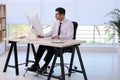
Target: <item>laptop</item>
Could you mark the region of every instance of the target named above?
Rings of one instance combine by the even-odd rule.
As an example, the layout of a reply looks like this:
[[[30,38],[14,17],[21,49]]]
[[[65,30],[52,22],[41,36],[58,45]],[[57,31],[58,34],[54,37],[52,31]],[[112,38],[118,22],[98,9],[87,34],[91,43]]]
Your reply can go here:
[[[42,26],[39,20],[38,15],[26,15],[28,21],[30,26],[28,33],[26,37],[26,38],[30,40],[31,38],[32,40],[31,36],[31,33],[34,33],[36,35],[43,35],[43,31]]]
[[[27,15],[27,19],[29,23],[30,27],[30,31],[31,31],[37,35],[43,35],[43,31],[42,26],[39,20],[38,15]]]

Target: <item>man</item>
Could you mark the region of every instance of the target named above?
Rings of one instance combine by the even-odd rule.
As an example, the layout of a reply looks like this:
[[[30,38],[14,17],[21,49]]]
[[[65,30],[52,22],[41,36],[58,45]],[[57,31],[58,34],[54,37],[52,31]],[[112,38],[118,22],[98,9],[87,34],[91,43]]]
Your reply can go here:
[[[66,19],[65,18],[65,9],[60,7],[59,7],[54,11],[56,11],[55,14],[56,20],[52,26],[51,25],[51,30],[43,36],[39,35],[37,36],[41,38],[47,37],[51,37],[51,39],[56,39],[65,38],[72,39],[73,37],[73,23],[70,21]],[[35,61],[33,65],[31,67],[27,68],[32,71],[37,71],[37,69],[39,73],[45,72],[44,71],[47,67],[51,60],[55,52],[53,48],[53,47],[48,46],[44,46],[40,45],[38,49],[37,53],[35,57]],[[39,62],[45,50],[47,50],[47,53],[44,59],[45,61],[45,63],[41,69],[39,66]]]

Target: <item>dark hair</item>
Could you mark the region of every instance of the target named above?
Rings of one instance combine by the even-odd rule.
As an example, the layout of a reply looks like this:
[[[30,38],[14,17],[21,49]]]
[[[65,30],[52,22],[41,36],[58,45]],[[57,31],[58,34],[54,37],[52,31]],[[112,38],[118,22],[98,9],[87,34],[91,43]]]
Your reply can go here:
[[[58,7],[58,9],[57,7],[55,11],[58,11],[60,15],[61,14],[64,14],[65,16],[65,9],[61,7]]]

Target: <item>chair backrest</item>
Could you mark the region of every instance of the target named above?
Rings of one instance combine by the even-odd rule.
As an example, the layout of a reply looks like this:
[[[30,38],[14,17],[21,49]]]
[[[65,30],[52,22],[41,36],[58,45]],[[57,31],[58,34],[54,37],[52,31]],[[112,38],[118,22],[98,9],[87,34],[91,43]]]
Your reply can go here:
[[[78,24],[77,22],[73,21],[72,21],[74,29],[73,38],[74,39],[76,39],[76,35]],[[72,50],[72,47],[71,46],[69,47],[65,47],[67,48],[63,49],[63,52],[70,52],[71,54]]]
[[[74,39],[76,39],[76,35],[78,24],[77,22],[73,21],[72,21],[74,29],[73,38]]]

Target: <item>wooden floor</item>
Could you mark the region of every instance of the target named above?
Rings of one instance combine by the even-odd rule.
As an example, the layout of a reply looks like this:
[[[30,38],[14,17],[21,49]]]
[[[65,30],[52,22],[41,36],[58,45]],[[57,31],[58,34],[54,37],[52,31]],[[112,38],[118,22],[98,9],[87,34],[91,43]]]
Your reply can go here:
[[[88,79],[89,80],[120,80],[120,55],[119,55],[116,53],[82,53],[82,56],[83,60],[87,75]],[[7,51],[6,54],[0,56],[0,80],[44,80],[48,79],[44,76],[37,74],[38,73],[28,72],[26,73],[25,77],[23,76],[25,72],[25,67],[26,69],[25,65],[19,66],[19,72],[20,72],[19,76],[16,76],[15,74],[15,70],[13,68],[9,68],[8,67],[7,72],[4,73],[3,70],[7,54]],[[79,73],[75,73],[71,75],[71,77],[66,76],[66,80],[84,80],[83,75]],[[24,62],[25,62],[25,60],[26,52],[19,52],[19,63]],[[64,60],[67,64],[69,61],[70,54],[64,54]],[[77,56],[75,56],[74,65],[79,67],[77,68],[80,69],[78,61]],[[60,70],[58,66],[56,69],[55,67],[55,72],[54,72],[56,75],[60,74]],[[13,54],[10,60],[10,64],[14,64],[14,57]],[[40,64],[41,66],[44,62],[45,61],[41,60]],[[31,53],[30,58],[33,59],[33,55]],[[58,80],[53,78],[50,80]],[[65,71],[67,72],[67,70],[65,67]],[[29,66],[31,65],[30,63]],[[58,60],[59,62],[59,59]]]

